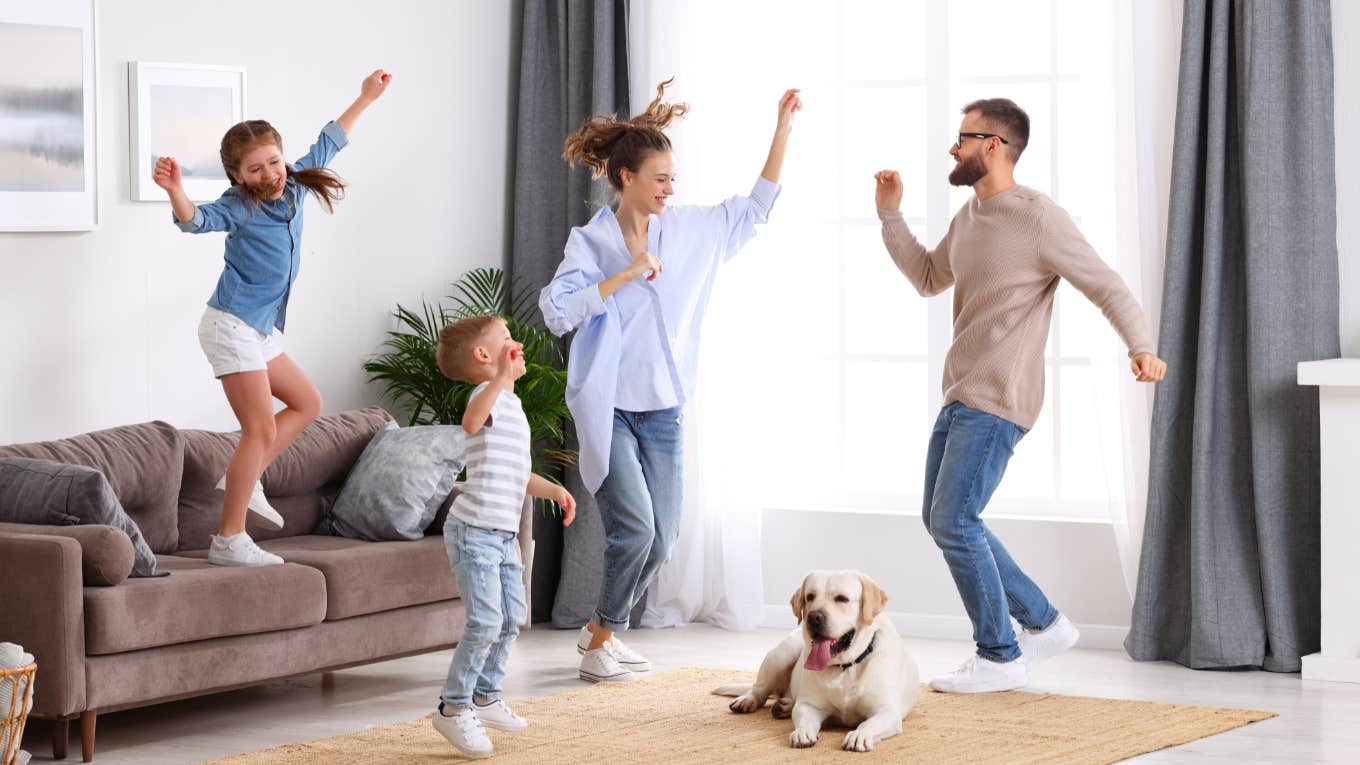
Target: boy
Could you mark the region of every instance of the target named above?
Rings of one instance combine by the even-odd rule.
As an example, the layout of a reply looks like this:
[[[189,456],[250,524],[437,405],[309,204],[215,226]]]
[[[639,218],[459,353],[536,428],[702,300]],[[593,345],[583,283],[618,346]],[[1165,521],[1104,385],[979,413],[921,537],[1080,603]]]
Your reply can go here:
[[[564,526],[573,522],[576,502],[565,489],[531,472],[531,433],[520,402],[513,392],[514,382],[526,372],[522,345],[513,339],[504,320],[493,316],[475,316],[451,324],[442,329],[435,360],[448,378],[476,384],[461,424],[467,434],[467,483],[451,507],[444,529],[446,548],[466,612],[466,629],[456,648],[432,726],[466,756],[481,757],[494,751],[484,727],[514,732],[526,729],[527,722],[511,710],[500,697],[509,648],[526,616],[522,566],[516,540],[525,493],[556,502],[565,511]]]

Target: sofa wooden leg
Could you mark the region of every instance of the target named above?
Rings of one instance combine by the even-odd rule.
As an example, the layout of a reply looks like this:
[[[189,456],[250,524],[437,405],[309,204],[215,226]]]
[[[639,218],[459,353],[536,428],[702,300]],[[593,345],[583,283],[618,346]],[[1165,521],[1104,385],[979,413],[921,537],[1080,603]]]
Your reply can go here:
[[[81,739],[83,762],[87,763],[92,762],[94,755],[97,712],[90,710],[81,712]]]
[[[57,760],[65,759],[67,755],[67,746],[69,731],[69,720],[61,719],[51,720],[51,734],[53,758]]]

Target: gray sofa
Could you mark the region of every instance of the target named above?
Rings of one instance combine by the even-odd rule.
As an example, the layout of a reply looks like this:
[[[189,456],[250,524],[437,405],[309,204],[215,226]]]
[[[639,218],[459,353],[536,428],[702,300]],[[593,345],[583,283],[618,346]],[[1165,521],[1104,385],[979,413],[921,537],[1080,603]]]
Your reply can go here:
[[[161,422],[120,427],[57,441],[0,447],[0,457],[29,457],[91,466],[102,471],[169,576],[129,579],[133,550],[127,534],[107,526],[0,525],[0,640],[21,643],[38,661],[32,718],[52,720],[54,758],[64,758],[70,720],[80,718],[84,762],[93,760],[96,715],[452,647],[462,634],[465,617],[438,530],[443,512],[420,541],[370,542],[310,534],[374,432],[391,417],[376,408],[319,417],[271,466],[262,480],[271,502],[286,519],[282,531],[248,528],[261,547],[283,556],[285,565],[259,568],[224,568],[206,564],[206,547],[219,519],[220,497],[212,491],[235,445],[235,434],[178,429]],[[525,502],[519,542],[528,585],[532,564],[531,503]],[[438,683],[431,678],[432,706]]]

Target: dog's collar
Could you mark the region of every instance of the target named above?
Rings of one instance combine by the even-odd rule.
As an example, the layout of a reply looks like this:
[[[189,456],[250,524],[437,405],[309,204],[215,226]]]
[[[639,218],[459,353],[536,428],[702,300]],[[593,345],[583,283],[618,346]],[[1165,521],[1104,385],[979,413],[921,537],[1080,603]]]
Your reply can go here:
[[[875,632],[869,644],[863,652],[852,662],[841,664],[831,665],[846,670],[865,661],[873,651],[877,636],[877,632]]]

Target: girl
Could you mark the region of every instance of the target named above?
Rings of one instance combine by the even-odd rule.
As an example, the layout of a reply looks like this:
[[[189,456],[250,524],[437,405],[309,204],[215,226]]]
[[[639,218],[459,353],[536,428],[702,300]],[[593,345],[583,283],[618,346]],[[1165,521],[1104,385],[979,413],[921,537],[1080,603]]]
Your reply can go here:
[[[736,196],[716,206],[668,208],[667,202],[673,191],[675,163],[665,128],[688,111],[687,105],[662,103],[668,81],[657,86],[657,96],[642,114],[623,122],[611,116],[594,116],[565,141],[564,159],[591,167],[595,177],[605,175],[619,200],[618,209],[602,208],[586,225],[572,229],[561,266],[539,298],[546,325],[558,336],[579,327],[571,347],[567,399],[578,433],[581,475],[587,488],[595,494],[606,536],[603,584],[596,614],[578,636],[581,678],[592,682],[630,680],[633,672],[650,670],[649,660],[624,646],[614,633],[628,629],[628,615],[670,553],[678,533],[681,509],[682,405],[693,392],[700,326],[718,266],[754,236],[754,225],[764,223],[779,192],[778,181],[794,114],[802,105],[797,89],[788,90],[780,100],[776,129],[764,168],[749,196]]]
[[[295,362],[283,353],[274,330],[283,331],[291,288],[299,269],[303,203],[309,191],[330,212],[346,186],[326,166],[348,142],[348,135],[361,113],[385,92],[392,76],[379,68],[362,81],[360,97],[336,120],[326,125],[306,156],[289,166],[282,158],[282,141],[277,131],[264,120],[251,120],[234,125],[223,138],[219,155],[232,186],[214,203],[194,206],[183,190],[179,165],[171,156],[158,159],[153,181],[168,192],[177,226],[188,233],[226,231],[225,267],[198,328],[200,343],[241,426],[241,437],[217,490],[225,491],[219,532],[212,537],[208,562],[232,567],[282,564],[281,557],[261,550],[245,532],[247,509],[274,528],[283,528],[283,518],[268,504],[259,480],[267,467],[321,411],[321,395]],[[274,414],[273,398],[283,401],[285,408]]]

